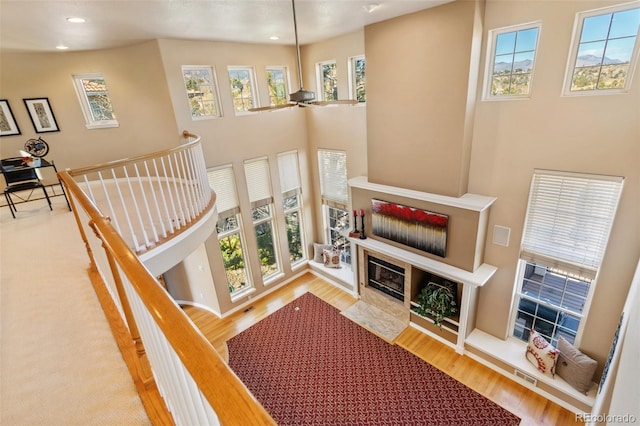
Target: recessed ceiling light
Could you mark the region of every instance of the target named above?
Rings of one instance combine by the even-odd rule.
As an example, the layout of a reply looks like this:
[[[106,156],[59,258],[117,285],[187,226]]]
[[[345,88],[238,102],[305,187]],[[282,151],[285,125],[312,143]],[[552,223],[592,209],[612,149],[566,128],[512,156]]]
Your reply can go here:
[[[364,8],[366,12],[371,13],[381,5],[373,3],[372,4],[368,4],[362,7]]]
[[[83,18],[79,17],[70,17],[66,18],[66,20],[71,23],[84,23],[87,21]]]
[[[272,36],[268,38],[271,40],[279,40],[279,36]]]
[[[61,44],[61,45],[56,46],[56,49],[61,50],[66,50],[70,47]]]

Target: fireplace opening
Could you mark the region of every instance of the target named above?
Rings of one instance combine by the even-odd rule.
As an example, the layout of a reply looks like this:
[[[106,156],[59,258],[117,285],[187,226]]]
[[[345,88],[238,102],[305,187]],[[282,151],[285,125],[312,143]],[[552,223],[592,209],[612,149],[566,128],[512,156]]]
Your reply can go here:
[[[405,270],[401,267],[390,263],[372,256],[367,256],[368,260],[368,286],[376,289],[401,301],[404,301]]]

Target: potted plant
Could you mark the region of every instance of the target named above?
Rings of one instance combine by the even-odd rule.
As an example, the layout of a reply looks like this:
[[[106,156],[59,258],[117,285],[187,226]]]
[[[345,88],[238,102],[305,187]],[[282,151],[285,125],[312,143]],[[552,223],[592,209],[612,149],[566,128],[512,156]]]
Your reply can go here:
[[[457,287],[454,283],[444,280],[444,284],[438,284],[430,281],[421,291],[418,297],[418,304],[417,313],[423,316],[428,315],[432,317],[435,325],[442,329],[442,320],[457,313],[456,291]]]

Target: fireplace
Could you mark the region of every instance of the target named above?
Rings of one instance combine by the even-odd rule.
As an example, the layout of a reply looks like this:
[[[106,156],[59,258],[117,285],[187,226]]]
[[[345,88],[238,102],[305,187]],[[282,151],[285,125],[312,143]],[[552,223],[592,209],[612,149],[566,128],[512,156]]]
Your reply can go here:
[[[368,270],[368,279],[367,283],[369,287],[376,289],[403,302],[404,300],[405,270],[404,268],[370,255],[367,256]]]

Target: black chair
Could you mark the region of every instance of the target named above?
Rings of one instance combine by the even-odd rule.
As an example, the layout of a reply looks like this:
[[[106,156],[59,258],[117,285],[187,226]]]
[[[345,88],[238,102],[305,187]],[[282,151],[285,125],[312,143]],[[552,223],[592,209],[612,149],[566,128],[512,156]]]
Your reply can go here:
[[[52,209],[51,201],[45,187],[40,180],[36,172],[36,168],[25,165],[21,157],[15,157],[0,160],[0,169],[7,185],[4,190],[4,196],[14,218],[17,211],[15,204],[10,194],[21,191],[31,191],[26,198],[18,197],[26,201],[30,201],[32,195],[34,190],[40,188],[42,189],[51,211]]]

